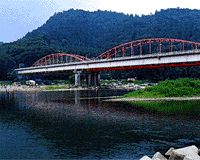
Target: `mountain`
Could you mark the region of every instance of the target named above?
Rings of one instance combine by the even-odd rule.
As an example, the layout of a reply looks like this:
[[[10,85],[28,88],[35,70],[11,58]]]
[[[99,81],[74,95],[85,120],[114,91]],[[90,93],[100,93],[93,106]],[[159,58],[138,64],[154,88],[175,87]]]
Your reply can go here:
[[[31,32],[27,33],[22,39],[11,43],[0,45],[0,74],[2,74],[3,79],[9,79],[12,75],[13,68],[17,68],[19,63],[24,63],[26,67],[30,66],[37,60],[46,55],[58,52],[63,52],[85,56],[90,53],[88,57],[92,58],[117,45],[127,42],[139,39],[157,37],[175,38],[193,41],[200,42],[200,10],[195,10],[175,8],[176,9],[171,8],[165,10],[157,11],[152,15],[143,15],[140,17],[137,15],[126,15],[122,13],[118,13],[109,11],[100,11],[100,10],[92,12],[81,10],[77,10],[71,9],[67,11],[56,13],[46,21],[46,23]],[[5,56],[9,61],[10,65],[2,69],[1,65],[5,65]]]

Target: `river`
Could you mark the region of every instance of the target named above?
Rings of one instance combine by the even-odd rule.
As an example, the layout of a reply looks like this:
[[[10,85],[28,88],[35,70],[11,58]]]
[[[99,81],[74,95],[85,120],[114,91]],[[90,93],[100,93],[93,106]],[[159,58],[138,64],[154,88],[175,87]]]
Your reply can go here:
[[[163,154],[171,147],[179,148],[191,145],[195,145],[200,149],[200,120],[198,116],[167,115],[163,115],[156,113],[150,113],[136,109],[123,102],[105,102],[103,97],[111,96],[124,95],[125,91],[106,90],[76,91],[54,92],[6,92],[0,93],[0,159],[54,159],[58,158],[66,159],[70,158],[79,159],[131,159],[140,159],[145,155],[152,156],[158,151]]]

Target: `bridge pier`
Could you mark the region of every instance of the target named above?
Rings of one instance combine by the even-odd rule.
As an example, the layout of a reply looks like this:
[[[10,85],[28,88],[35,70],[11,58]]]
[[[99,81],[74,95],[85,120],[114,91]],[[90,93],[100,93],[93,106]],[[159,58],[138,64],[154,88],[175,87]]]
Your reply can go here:
[[[80,82],[80,73],[83,71],[75,71],[77,70],[74,71],[75,75],[75,86],[79,86],[78,87],[81,85]]]
[[[100,86],[100,74],[97,70],[96,72],[91,72],[87,73],[86,80],[86,85],[89,87],[95,86],[94,87]]]

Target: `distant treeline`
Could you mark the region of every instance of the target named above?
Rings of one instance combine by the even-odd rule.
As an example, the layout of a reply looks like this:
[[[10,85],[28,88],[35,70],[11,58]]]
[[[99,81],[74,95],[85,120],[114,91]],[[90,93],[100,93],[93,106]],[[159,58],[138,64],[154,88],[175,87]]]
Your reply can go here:
[[[156,11],[155,14],[138,16],[139,15],[124,15],[126,14],[107,11],[99,11],[91,12],[80,10],[74,10],[72,9],[54,14],[45,24],[29,33],[28,33],[21,39],[17,41],[0,45],[0,80],[14,79],[13,69],[18,68],[19,63],[23,63],[27,67],[31,66],[37,60],[46,55],[61,52],[72,54],[77,54],[91,58],[95,57],[107,50],[117,45],[127,42],[140,39],[157,37],[181,39],[200,42],[200,23],[199,19],[200,15],[200,10],[181,9],[177,8],[173,9],[161,10],[160,12]],[[191,67],[185,68],[171,68],[132,70],[126,72],[122,71],[114,71],[110,72],[110,77],[120,78],[127,77],[138,77],[139,79],[162,80],[166,78],[175,78],[184,76],[195,77],[200,77],[199,67]]]

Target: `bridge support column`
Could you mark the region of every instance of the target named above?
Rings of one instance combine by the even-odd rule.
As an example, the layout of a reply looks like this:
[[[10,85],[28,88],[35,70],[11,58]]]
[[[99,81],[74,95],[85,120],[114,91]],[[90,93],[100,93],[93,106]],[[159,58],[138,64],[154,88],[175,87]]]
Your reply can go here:
[[[96,85],[98,86],[102,85],[100,83],[100,73],[98,72],[96,72]]]
[[[93,77],[94,75],[93,81],[94,79],[94,83],[93,86],[96,87],[97,87],[97,73],[95,71],[94,73]]]
[[[77,70],[74,71],[75,75],[75,86],[80,86],[81,85],[80,82],[80,73],[83,71],[75,71]]]
[[[87,87],[90,87],[91,81],[91,73],[89,72],[90,73],[86,73],[86,83]]]
[[[94,87],[100,86],[100,73],[98,72],[89,72],[88,74],[87,72],[86,81],[86,85],[89,87],[95,86]]]

